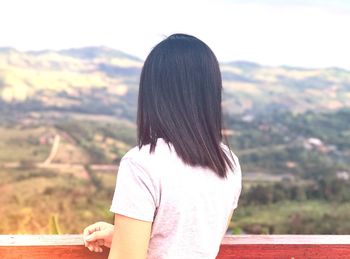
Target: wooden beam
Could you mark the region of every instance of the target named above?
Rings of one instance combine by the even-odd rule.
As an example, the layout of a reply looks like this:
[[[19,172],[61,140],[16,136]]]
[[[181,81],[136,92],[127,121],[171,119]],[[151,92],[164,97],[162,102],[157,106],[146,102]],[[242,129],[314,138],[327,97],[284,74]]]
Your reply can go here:
[[[62,245],[48,246],[47,245],[41,246],[10,246],[0,247],[0,259],[22,259],[26,258],[31,259],[107,259],[109,249],[105,249],[103,253],[99,253],[91,252],[88,249],[81,245],[72,245],[66,246]]]
[[[254,244],[273,245],[280,245],[284,244],[289,245],[296,245],[300,244],[303,245],[307,244],[312,245],[337,245],[341,244],[346,245],[350,245],[350,235],[228,235],[224,237],[222,244],[225,245],[250,245]]]
[[[350,235],[239,235],[235,236],[226,236],[223,241],[217,259],[246,258],[262,258],[266,259],[279,258],[297,259],[302,258],[323,258],[346,259],[350,258]],[[108,256],[108,249],[105,249],[103,253],[97,253],[91,252],[83,246],[83,240],[81,235],[0,235],[0,259],[20,259],[24,258],[37,259],[106,259]]]
[[[336,259],[350,259],[350,235],[240,235],[238,236],[226,236],[223,241],[217,259],[245,258],[250,259],[260,258],[269,259],[279,258],[277,259],[318,258],[323,259],[327,258]]]

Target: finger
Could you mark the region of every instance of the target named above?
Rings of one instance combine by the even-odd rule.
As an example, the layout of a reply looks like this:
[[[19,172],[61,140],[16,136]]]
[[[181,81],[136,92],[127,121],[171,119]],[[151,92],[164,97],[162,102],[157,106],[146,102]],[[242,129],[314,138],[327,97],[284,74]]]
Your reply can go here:
[[[94,241],[90,242],[87,242],[87,247],[90,251],[94,251],[95,247],[98,246],[96,242]]]
[[[99,246],[93,244],[89,244],[88,247],[88,249],[92,252],[96,252],[98,250]]]
[[[103,246],[105,244],[105,240],[103,239],[98,239],[97,241],[96,239],[96,244],[99,246]]]
[[[94,247],[94,252],[101,252],[102,250],[102,248],[100,247],[96,247],[98,246]]]
[[[101,229],[100,224],[100,222],[97,222],[93,224],[86,227],[83,232],[84,236],[86,236],[92,233]]]
[[[84,245],[87,246],[87,243],[85,239],[88,235],[95,231],[96,231],[97,227],[98,229],[97,223],[90,225],[83,230],[83,237]]]
[[[100,230],[102,231],[96,231],[89,235],[85,237],[85,241],[92,242],[92,241],[96,241],[100,239],[104,240],[108,235],[108,231],[104,230]]]
[[[92,244],[88,244],[87,247],[91,252],[94,250],[94,246]]]
[[[92,242],[96,240],[97,237],[98,239],[99,235],[98,236],[94,235],[90,236],[92,235],[89,233],[91,231],[87,230],[86,230],[83,236],[83,238],[85,246],[87,246],[88,242]],[[95,233],[97,232],[92,232]]]
[[[100,244],[100,241],[98,240],[94,241],[86,241],[88,247],[89,245],[92,246],[100,246],[99,242]]]
[[[92,247],[100,247],[104,246],[106,242],[102,239],[99,239],[95,241],[86,241],[86,245],[84,246],[89,247],[89,246]]]
[[[92,244],[91,242],[88,246],[88,249],[92,252],[98,252],[100,250],[100,246],[98,246],[94,241]]]

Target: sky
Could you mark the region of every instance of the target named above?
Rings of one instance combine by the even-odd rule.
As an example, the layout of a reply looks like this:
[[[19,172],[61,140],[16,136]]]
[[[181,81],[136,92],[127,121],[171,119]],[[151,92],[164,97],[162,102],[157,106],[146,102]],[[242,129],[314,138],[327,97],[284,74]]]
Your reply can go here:
[[[63,49],[90,46],[105,46],[117,49],[145,60],[152,47],[167,36],[180,32],[194,35],[208,44],[221,62],[244,60],[272,66],[286,65],[310,68],[323,67],[338,67],[350,70],[350,1],[332,0],[293,0],[259,0],[137,0],[9,0],[0,2],[0,47],[13,47],[19,50]]]

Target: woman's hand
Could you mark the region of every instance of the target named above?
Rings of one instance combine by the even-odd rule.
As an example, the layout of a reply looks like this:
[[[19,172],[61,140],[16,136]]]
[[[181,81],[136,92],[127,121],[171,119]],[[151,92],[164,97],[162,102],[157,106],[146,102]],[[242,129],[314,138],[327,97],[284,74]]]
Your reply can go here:
[[[83,232],[83,236],[85,247],[86,247],[91,251],[97,252],[101,252],[103,251],[102,246],[105,246],[110,248],[113,236],[114,229],[114,225],[104,222],[97,222],[85,228]]]

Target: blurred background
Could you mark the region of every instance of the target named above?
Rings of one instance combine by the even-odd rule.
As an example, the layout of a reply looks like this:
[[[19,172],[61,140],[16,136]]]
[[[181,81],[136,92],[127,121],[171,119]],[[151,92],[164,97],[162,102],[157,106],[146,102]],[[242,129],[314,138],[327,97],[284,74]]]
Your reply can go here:
[[[167,36],[178,32],[192,34],[208,44],[220,60],[224,86],[223,105],[225,116],[225,134],[242,164],[244,186],[239,206],[235,212],[230,227],[231,233],[275,234],[350,234],[350,54],[349,47],[350,1],[279,1],[275,0],[249,1],[222,0],[216,1],[159,1],[108,1],[104,0],[76,1],[13,0],[0,3],[0,131],[0,234],[80,233],[85,226],[99,220],[112,222],[113,216],[109,211],[120,159],[136,142],[136,107],[139,77],[143,62],[152,47]]]

